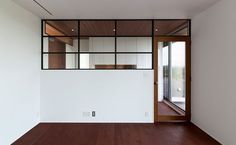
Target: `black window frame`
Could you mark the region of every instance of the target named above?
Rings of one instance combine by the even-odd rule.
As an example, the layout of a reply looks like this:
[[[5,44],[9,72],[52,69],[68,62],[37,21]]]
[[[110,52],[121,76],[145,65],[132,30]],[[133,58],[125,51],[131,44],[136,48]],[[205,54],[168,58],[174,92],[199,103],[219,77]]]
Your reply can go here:
[[[155,29],[154,27],[155,21],[171,21],[186,20],[188,23],[188,35],[186,36],[180,36],[183,37],[190,37],[191,39],[191,19],[41,19],[41,70],[154,70],[154,43],[154,38],[159,36],[155,36]],[[114,21],[115,23],[115,35],[113,36],[102,35],[96,36],[88,36],[91,37],[111,37],[115,38],[115,51],[113,52],[86,52],[80,51],[80,40],[81,36],[80,31],[80,21]],[[128,52],[130,51],[124,52],[118,52],[117,49],[117,38],[119,37],[147,37],[152,39],[151,44],[152,47],[150,52]],[[78,51],[76,52],[44,52],[44,40],[42,40],[46,37],[48,38],[53,37],[74,37],[78,38]],[[92,68],[81,69],[80,66],[80,54],[114,54],[114,62],[115,68],[108,69]],[[150,21],[151,25],[152,25],[151,29],[152,34],[149,36],[143,35],[145,36],[137,35],[139,36],[131,35],[127,35],[123,36],[117,35],[117,21]],[[150,68],[137,68],[123,69],[117,68],[117,54],[150,54],[152,55],[151,62],[152,67]],[[45,36],[44,33],[46,21],[77,21],[78,23],[78,35],[68,36]],[[56,68],[44,68],[44,61],[43,59],[45,54],[74,54],[78,56],[78,68],[62,68],[64,69]],[[174,35],[173,37],[179,37],[178,35]],[[160,35],[161,38],[164,35]]]

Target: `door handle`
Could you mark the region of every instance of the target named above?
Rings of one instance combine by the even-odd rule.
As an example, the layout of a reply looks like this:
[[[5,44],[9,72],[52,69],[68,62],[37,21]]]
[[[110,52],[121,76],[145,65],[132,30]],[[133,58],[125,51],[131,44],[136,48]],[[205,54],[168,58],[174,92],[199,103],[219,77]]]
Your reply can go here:
[[[155,85],[158,85],[158,82],[154,82]]]

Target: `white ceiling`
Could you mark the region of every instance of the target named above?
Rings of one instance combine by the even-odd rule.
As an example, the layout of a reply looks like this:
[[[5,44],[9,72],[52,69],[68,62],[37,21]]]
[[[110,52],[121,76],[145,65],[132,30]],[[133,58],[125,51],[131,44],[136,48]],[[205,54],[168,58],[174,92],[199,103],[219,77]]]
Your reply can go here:
[[[36,0],[54,15],[50,15],[36,4],[33,0],[12,0],[23,7],[28,10],[42,18],[47,19],[51,18],[54,19],[150,19],[154,18],[159,19],[190,18],[206,9],[212,5],[221,0]]]

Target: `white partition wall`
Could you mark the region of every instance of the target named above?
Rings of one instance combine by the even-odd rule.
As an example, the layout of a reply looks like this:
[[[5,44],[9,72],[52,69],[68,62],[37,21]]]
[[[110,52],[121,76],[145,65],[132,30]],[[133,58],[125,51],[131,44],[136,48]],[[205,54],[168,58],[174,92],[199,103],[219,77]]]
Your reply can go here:
[[[55,71],[41,71],[41,121],[44,122],[144,122],[149,123],[153,122],[153,70],[148,70],[144,71],[138,70],[95,70],[91,71],[85,70],[76,70],[72,71],[64,70],[57,70]],[[92,118],[92,111],[96,111],[96,116]]]

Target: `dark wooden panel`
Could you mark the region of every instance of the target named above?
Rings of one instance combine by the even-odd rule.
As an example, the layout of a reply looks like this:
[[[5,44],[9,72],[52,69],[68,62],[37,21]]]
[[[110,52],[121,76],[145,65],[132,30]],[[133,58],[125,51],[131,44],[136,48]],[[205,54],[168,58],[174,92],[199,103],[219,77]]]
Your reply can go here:
[[[49,26],[53,27],[59,31],[61,33],[56,33],[60,35],[52,34],[51,33],[51,37],[52,35],[56,36],[54,35],[59,36],[77,36],[78,34],[78,21],[46,21],[46,24],[49,24],[45,26],[47,27],[45,28],[46,30],[49,29]]]
[[[71,123],[65,124],[62,123],[52,124],[41,123],[29,132],[12,144],[13,145],[220,145],[220,144],[197,127],[191,123],[168,123],[148,124],[84,124],[75,124]]]
[[[80,35],[85,36],[97,36],[101,35],[108,36],[114,36],[115,34],[115,21],[80,21]]]
[[[120,36],[150,36],[151,38],[152,34],[152,21],[117,21],[117,35]]]
[[[48,54],[48,68],[51,69],[61,68],[61,69],[65,68],[66,64],[65,56],[66,58],[65,54]],[[48,49],[50,49],[47,51],[52,52],[65,52],[66,47],[64,43],[56,39],[50,40],[49,38],[49,45]]]
[[[186,20],[174,20],[176,21],[172,20],[166,20],[164,21],[155,21],[154,24],[154,32],[155,36],[163,35],[163,36],[165,35],[170,36],[177,35],[184,36],[188,36],[188,21]]]
[[[131,21],[133,20],[121,21],[117,20],[117,35],[126,36],[150,36],[152,35],[152,31],[154,31],[155,36],[164,35],[172,36],[174,35],[187,36],[189,31],[188,28],[188,20],[156,20],[154,23],[154,30],[152,30],[152,21],[150,20],[146,21],[140,20]],[[106,36],[114,36],[115,34],[115,21],[91,21],[93,20],[86,21],[82,21],[84,20],[80,21],[80,35],[85,36],[97,36],[101,35]],[[78,36],[78,21],[46,21],[46,33],[51,36]],[[51,29],[52,26],[54,28],[59,32],[55,33],[47,33],[47,30]]]

